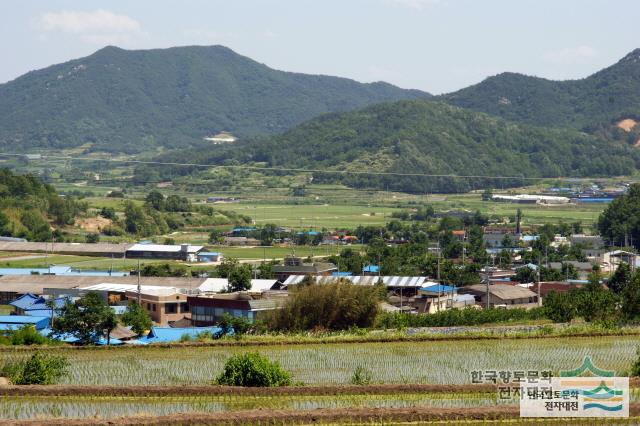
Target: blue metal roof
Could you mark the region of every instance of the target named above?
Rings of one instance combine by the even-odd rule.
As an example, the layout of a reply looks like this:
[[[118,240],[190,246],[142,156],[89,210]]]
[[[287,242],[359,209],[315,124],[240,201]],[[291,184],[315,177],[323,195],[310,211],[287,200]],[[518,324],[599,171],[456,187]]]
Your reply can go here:
[[[38,301],[44,299],[34,295],[30,293],[27,293],[10,302],[9,301],[9,305],[13,306],[19,309],[23,309],[23,310],[27,309],[31,306]]]
[[[47,304],[47,299],[42,297],[33,304],[25,309],[25,311],[38,310],[52,310]],[[70,299],[65,297],[61,297],[53,300],[55,309],[61,308],[65,305],[66,301]]]
[[[219,327],[215,326],[209,327],[192,327],[182,328],[160,327],[153,327],[145,339],[138,339],[143,342],[150,343],[162,343],[179,341],[183,335],[188,335],[192,338],[196,338],[201,332],[208,332],[214,335],[220,334],[223,330]]]
[[[49,327],[39,330],[39,333],[44,336],[50,338],[61,341],[67,343],[74,343],[79,341],[79,339],[70,334],[65,334],[53,336],[53,334],[52,336],[53,330]]]
[[[19,328],[25,325],[32,325],[36,327],[36,329],[42,329],[47,327],[49,323],[49,318],[47,317],[21,315],[23,316],[13,315],[8,316],[0,316],[0,330],[14,330]]]
[[[377,273],[380,271],[380,267],[376,265],[368,265],[364,267],[362,271],[366,273]]]
[[[24,311],[24,315],[26,316],[41,317],[45,317],[50,318],[52,315],[52,311],[49,309],[38,309],[30,310],[32,309]],[[55,312],[54,310],[54,314],[55,316]]]
[[[247,232],[254,231],[257,229],[254,227],[237,227],[232,229],[232,232]]]
[[[199,251],[198,256],[219,256],[222,254],[218,252],[200,252]]]
[[[332,272],[332,276],[351,276],[354,275],[350,272]]]
[[[420,291],[436,293],[450,293],[456,290],[456,288],[452,286],[435,284],[430,286],[419,288]]]
[[[108,345],[106,344],[113,345],[122,345],[124,342],[120,340],[115,338],[111,338],[107,344],[107,338],[101,338],[96,342],[94,342],[98,345]]]

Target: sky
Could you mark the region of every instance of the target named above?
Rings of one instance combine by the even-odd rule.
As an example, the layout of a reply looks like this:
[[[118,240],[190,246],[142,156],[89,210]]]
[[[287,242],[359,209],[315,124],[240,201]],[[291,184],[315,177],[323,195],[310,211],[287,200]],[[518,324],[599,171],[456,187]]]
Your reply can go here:
[[[481,81],[489,76],[508,71],[561,80],[585,77],[615,62],[640,45],[636,28],[640,12],[640,1],[632,0],[267,0],[0,0],[0,84],[9,81],[31,70],[85,56],[107,45],[114,45],[127,49],[161,48],[185,45],[224,45],[241,54],[280,70],[341,76],[364,82],[386,81],[404,88],[416,88],[436,94],[453,91]]]

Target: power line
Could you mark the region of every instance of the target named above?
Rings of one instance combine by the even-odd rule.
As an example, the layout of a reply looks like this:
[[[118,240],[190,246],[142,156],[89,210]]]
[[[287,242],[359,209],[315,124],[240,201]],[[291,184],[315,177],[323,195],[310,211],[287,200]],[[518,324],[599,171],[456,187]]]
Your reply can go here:
[[[358,170],[341,170],[319,169],[292,168],[276,167],[264,167],[244,165],[219,165],[192,163],[168,162],[145,160],[130,160],[110,158],[98,158],[66,156],[44,155],[38,155],[38,157],[29,157],[25,154],[5,153],[0,153],[0,156],[17,157],[26,157],[30,161],[34,161],[51,159],[56,160],[86,161],[93,162],[108,162],[143,165],[173,166],[222,169],[234,169],[276,172],[318,173],[348,175],[390,176],[413,177],[446,178],[477,179],[492,179],[511,180],[515,179],[522,180],[535,181],[543,179],[578,179],[580,178],[560,177],[538,177],[512,176],[471,175],[443,174],[410,173],[390,172],[381,172]]]

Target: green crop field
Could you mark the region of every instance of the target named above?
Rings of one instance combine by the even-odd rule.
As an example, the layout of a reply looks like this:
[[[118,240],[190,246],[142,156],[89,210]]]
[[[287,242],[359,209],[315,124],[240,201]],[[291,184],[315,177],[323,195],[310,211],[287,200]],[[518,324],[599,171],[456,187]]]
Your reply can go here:
[[[304,257],[311,256],[315,257],[320,256],[328,256],[334,254],[339,254],[345,247],[349,247],[357,251],[361,249],[362,245],[351,245],[347,246],[309,246],[275,247],[236,247],[214,246],[210,247],[211,251],[220,252],[227,258],[232,257],[244,260],[257,259],[262,260],[281,259],[288,255],[294,255]]]
[[[389,221],[392,212],[400,210],[398,208],[362,205],[342,205],[322,204],[310,205],[304,204],[298,205],[284,204],[229,203],[231,204],[215,204],[214,208],[222,211],[229,210],[252,217],[257,224],[273,223],[280,226],[302,229],[319,229],[354,228],[360,225],[379,225]]]
[[[522,204],[482,201],[479,194],[466,194],[462,195],[430,196],[431,203],[437,211],[444,211],[452,209],[474,211],[478,210],[485,214],[492,216],[505,217],[514,216],[519,207],[522,211],[525,225],[530,224],[537,224],[580,221],[585,225],[591,225],[596,221],[599,215],[606,207],[607,203],[584,203],[561,205]]]
[[[0,419],[60,418],[86,418],[90,417],[109,418],[152,413],[157,416],[176,413],[207,412],[258,409],[283,409],[306,410],[324,408],[345,408],[362,407],[381,408],[428,407],[436,408],[489,406],[496,403],[496,394],[450,393],[422,393],[410,394],[404,393],[400,395],[379,394],[367,395],[222,395],[184,396],[178,395],[157,397],[85,396],[26,397],[16,398],[0,397]]]
[[[62,381],[66,384],[95,385],[153,385],[208,384],[220,372],[226,359],[234,353],[257,351],[278,362],[293,375],[294,380],[308,385],[347,384],[358,365],[370,369],[374,383],[410,383],[467,384],[471,382],[471,372],[475,370],[549,370],[555,372],[580,366],[584,357],[590,356],[597,367],[613,370],[621,374],[629,369],[637,357],[638,337],[611,336],[591,338],[504,339],[377,343],[285,345],[246,347],[145,347],[79,350],[68,348],[55,348],[50,351],[67,356],[71,363],[71,374]],[[1,348],[0,352],[3,362],[28,356],[28,351],[13,352],[10,348]]]

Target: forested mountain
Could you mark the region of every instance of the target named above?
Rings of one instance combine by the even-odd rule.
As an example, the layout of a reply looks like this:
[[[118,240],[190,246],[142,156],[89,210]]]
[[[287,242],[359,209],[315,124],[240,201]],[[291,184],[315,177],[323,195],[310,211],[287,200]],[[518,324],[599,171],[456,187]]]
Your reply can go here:
[[[442,95],[439,99],[457,106],[476,110],[507,119],[541,126],[570,127],[591,132],[607,127],[619,120],[627,118],[637,119],[640,115],[640,49],[636,49],[615,64],[581,80],[555,81],[513,73],[504,73],[488,78],[480,83],[446,95]]]
[[[180,47],[165,49],[129,51],[113,47],[106,47],[87,57],[31,72],[8,83],[0,85],[0,146],[3,150],[26,151],[37,147],[64,148],[91,144],[90,150],[136,152],[155,149],[159,146],[176,148],[201,143],[205,137],[225,130],[241,137],[282,132],[322,113],[349,110],[384,101],[425,97],[430,95],[421,91],[401,89],[386,83],[363,84],[349,79],[278,71],[240,55],[225,47]]]
[[[196,150],[183,152],[170,158],[210,164],[259,163],[267,166],[341,171],[416,173],[443,175],[512,176],[516,179],[497,180],[493,179],[407,176],[390,175],[314,173],[314,181],[337,181],[358,187],[385,188],[409,192],[462,191],[485,186],[499,187],[523,184],[521,176],[536,177],[619,175],[632,173],[640,161],[640,152],[625,143],[607,140],[570,129],[549,129],[514,123],[484,114],[433,101],[415,100],[380,104],[355,111],[323,115],[278,136],[255,139],[221,151],[210,151],[208,155]]]

